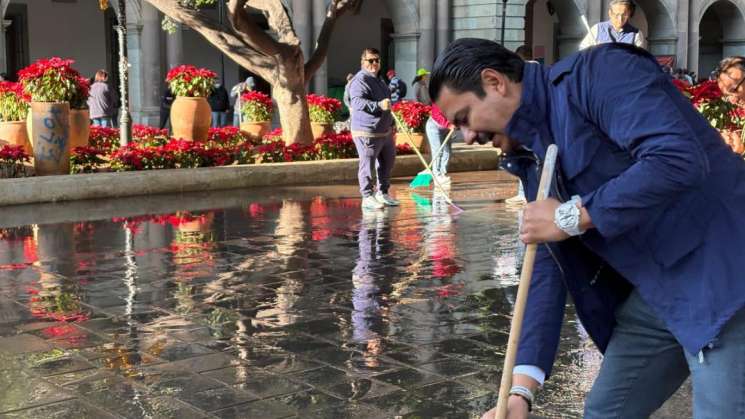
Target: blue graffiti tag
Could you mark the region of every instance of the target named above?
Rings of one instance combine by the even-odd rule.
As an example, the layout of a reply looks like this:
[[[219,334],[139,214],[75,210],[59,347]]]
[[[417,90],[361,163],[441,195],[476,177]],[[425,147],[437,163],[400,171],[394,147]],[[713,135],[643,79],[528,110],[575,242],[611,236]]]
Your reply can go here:
[[[40,133],[39,136],[47,144],[40,144],[39,151],[34,158],[40,160],[45,160],[60,161],[63,156],[63,151],[68,141],[69,133],[69,125],[64,123],[65,121],[61,118],[62,114],[60,109],[53,108],[49,110],[51,117],[45,117],[43,120],[44,127],[50,130],[47,135]],[[61,133],[57,135],[52,131],[61,127]]]

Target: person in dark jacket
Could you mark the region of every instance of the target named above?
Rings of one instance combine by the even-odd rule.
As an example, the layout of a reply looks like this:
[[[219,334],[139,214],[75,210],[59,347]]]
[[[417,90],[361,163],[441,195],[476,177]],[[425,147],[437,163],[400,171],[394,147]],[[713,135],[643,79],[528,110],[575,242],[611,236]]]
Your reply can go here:
[[[535,200],[541,164],[550,143],[559,147],[559,157],[549,200],[527,203],[520,232],[522,242],[539,244],[508,404],[510,417],[526,417],[535,391],[550,374],[557,350],[567,294],[571,295],[579,319],[604,356],[600,372],[585,403],[584,418],[648,418],[691,375],[694,418],[742,418],[745,401],[745,289],[741,268],[745,234],[745,161],[730,150],[710,124],[675,87],[651,54],[633,46],[618,43],[597,46],[567,57],[548,69],[535,62],[526,62],[497,43],[481,39],[460,39],[449,45],[436,62],[429,91],[447,119],[462,129],[467,143],[492,143],[507,154],[501,165],[522,179],[529,199]],[[493,410],[483,416],[493,418]]]
[[[164,129],[168,125],[170,118],[170,111],[172,104],[175,100],[175,96],[170,89],[170,86],[166,85],[160,104],[160,129]]]
[[[108,73],[104,70],[99,70],[95,73],[94,81],[91,85],[87,102],[90,114],[90,118],[93,126],[108,127],[113,127],[113,116],[115,111],[116,95],[115,91],[108,85]]]
[[[390,182],[396,154],[396,149],[392,131],[393,119],[391,112],[390,92],[387,84],[379,77],[380,65],[380,52],[373,48],[365,48],[361,58],[361,69],[353,78],[349,84],[348,90],[351,106],[351,130],[359,158],[358,180],[362,197],[362,209],[381,209],[387,206],[398,206],[399,202],[389,195]],[[373,181],[373,172],[376,168],[377,161],[377,189]]]
[[[230,112],[230,103],[228,93],[223,84],[218,79],[208,99],[209,104],[212,112],[212,120],[211,125],[213,128],[218,127],[223,127],[228,125],[228,116]]]

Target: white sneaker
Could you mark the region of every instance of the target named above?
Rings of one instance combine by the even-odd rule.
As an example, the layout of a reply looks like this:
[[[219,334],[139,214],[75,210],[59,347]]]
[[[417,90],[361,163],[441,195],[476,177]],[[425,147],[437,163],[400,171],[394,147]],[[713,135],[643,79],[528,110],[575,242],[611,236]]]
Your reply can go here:
[[[393,199],[390,195],[386,193],[378,192],[375,197],[381,204],[383,204],[387,206],[398,206],[400,205],[399,201]]]
[[[363,209],[382,209],[386,206],[385,205],[373,196],[367,196],[369,197],[364,197],[362,201],[362,205],[361,205]]]
[[[527,203],[526,199],[524,195],[517,195],[512,197],[505,200],[505,203],[509,205],[523,205]]]

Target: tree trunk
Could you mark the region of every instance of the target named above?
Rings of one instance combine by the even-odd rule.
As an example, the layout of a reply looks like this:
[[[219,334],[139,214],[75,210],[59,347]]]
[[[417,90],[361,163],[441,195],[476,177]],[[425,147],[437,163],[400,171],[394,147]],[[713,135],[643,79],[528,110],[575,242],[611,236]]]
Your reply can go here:
[[[310,123],[309,112],[306,97],[306,91],[303,67],[304,63],[302,52],[298,45],[292,53],[287,53],[277,56],[277,79],[269,81],[273,89],[272,94],[277,103],[284,140],[286,145],[297,143],[304,144],[311,144],[313,140]]]

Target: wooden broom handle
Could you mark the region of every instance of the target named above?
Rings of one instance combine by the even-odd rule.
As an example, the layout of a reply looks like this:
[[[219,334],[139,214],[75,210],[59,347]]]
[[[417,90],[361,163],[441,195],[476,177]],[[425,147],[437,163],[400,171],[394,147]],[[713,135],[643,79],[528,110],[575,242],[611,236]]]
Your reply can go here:
[[[512,373],[515,363],[522,326],[535,260],[537,248],[537,244],[528,244],[525,252],[511,326],[502,374],[497,406],[496,419],[506,419],[509,394],[512,384]],[[552,144],[548,147],[545,158],[536,200],[542,200],[547,199],[552,182],[557,156],[557,146]]]

